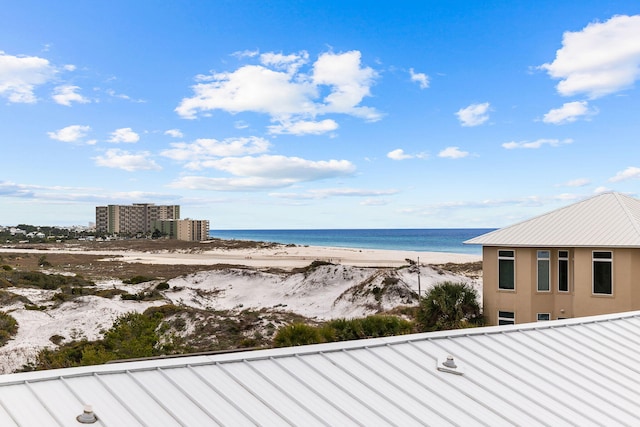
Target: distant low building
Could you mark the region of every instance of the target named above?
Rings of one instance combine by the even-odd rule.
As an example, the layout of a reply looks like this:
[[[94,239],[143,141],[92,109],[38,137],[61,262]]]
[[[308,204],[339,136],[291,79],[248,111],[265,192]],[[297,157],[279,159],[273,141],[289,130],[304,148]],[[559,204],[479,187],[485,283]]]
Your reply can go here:
[[[209,237],[209,220],[177,219],[169,219],[167,220],[159,220],[153,221],[152,226],[154,233],[157,229],[162,236],[185,241],[198,241],[207,240]]]

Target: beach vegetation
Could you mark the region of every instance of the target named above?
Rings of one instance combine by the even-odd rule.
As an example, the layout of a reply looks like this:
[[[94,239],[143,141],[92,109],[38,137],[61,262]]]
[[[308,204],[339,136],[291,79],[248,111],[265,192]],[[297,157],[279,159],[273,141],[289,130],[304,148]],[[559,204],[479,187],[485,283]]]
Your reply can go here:
[[[8,314],[4,312],[0,312],[0,346],[4,346],[18,331],[18,324],[15,318]]]
[[[151,281],[156,280],[156,278],[142,275],[138,275],[131,277],[132,278],[122,280],[124,284],[133,284],[133,285],[147,282]]]
[[[316,327],[302,323],[294,323],[280,328],[274,338],[274,345],[277,347],[288,347],[319,343],[323,342],[323,338],[318,327]]]
[[[407,334],[413,332],[413,323],[400,317],[388,315],[372,315],[364,318],[344,319],[335,319],[317,326],[300,323],[290,324],[279,329],[274,338],[274,346],[280,347],[342,341]]]
[[[482,314],[477,291],[470,285],[464,282],[456,283],[447,281],[437,284],[426,293],[420,300],[419,306],[416,317],[416,325],[418,330],[422,332],[454,329],[479,326],[484,325],[484,318]]]

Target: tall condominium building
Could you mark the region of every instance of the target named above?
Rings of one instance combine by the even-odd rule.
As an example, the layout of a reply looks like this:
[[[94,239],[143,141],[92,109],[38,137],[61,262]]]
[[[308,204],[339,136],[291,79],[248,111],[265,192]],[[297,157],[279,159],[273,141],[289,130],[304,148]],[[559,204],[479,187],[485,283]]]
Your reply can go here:
[[[149,203],[138,203],[131,205],[116,205],[100,206],[96,207],[96,231],[112,234],[131,235],[140,234],[151,234],[154,230],[152,226],[154,221],[180,218],[180,205],[157,205]]]
[[[180,220],[176,219],[174,220],[157,220],[153,222],[152,227],[154,231],[157,230],[164,236],[174,239],[189,241],[198,241],[207,240],[209,237],[209,220],[200,220],[184,219]]]

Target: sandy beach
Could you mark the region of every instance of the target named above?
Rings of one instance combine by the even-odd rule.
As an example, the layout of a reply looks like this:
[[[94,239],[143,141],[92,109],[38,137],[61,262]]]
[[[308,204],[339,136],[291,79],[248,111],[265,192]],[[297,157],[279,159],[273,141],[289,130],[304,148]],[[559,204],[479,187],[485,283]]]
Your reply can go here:
[[[210,265],[221,264],[242,265],[259,268],[272,267],[286,269],[303,267],[316,260],[358,267],[398,267],[407,264],[407,258],[423,265],[435,264],[475,262],[482,260],[480,255],[433,252],[424,252],[366,249],[329,247],[277,245],[265,248],[224,249],[218,248],[207,249],[205,244],[202,251],[192,252],[168,251],[137,251],[87,250],[80,248],[56,248],[38,249],[0,248],[0,252],[45,253],[81,253],[89,255],[99,255],[108,258],[117,257],[119,261],[148,264],[183,265]]]

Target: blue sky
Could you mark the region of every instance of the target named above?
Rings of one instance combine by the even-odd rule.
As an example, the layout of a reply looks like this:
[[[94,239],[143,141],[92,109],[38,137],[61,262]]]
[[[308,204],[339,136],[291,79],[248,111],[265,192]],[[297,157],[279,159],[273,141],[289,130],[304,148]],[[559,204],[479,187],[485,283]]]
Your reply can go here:
[[[5,2],[0,20],[0,136],[3,158],[0,174],[0,224],[83,225],[95,220],[95,205],[143,203],[181,204],[183,217],[211,220],[211,229],[502,227],[607,190],[640,195],[640,91],[640,4],[636,1],[268,1],[37,1]]]

